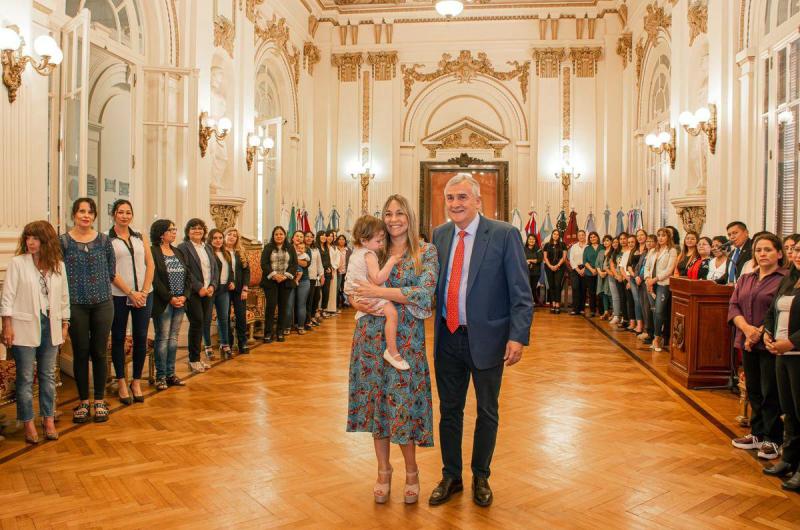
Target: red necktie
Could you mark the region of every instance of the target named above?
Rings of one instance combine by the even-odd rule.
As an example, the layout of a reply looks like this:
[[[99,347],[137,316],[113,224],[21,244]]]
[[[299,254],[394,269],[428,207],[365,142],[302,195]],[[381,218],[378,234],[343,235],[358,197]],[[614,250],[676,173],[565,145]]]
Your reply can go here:
[[[463,230],[459,232],[459,240],[456,247],[450,273],[446,304],[446,318],[447,326],[451,333],[455,332],[459,325],[459,297],[460,287],[464,257],[464,238],[467,233]]]

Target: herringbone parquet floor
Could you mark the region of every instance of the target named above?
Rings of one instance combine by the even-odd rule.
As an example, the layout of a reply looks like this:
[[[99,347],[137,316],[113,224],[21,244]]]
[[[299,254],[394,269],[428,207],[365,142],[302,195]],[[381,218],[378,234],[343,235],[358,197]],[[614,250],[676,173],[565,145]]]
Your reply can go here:
[[[388,505],[375,505],[370,494],[376,468],[369,434],[345,434],[347,371],[353,315],[346,312],[305,337],[292,336],[286,343],[258,347],[253,354],[220,364],[207,373],[190,379],[186,388],[171,389],[113,413],[108,424],[82,426],[0,465],[0,528],[454,528],[797,528],[800,523],[800,495],[782,493],[777,480],[762,476],[760,465],[747,453],[734,449],[722,433],[583,319],[536,313],[532,347],[526,350],[522,363],[506,371],[501,397],[501,425],[491,481],[496,501],[488,510],[474,506],[467,491],[440,507],[402,505],[402,458],[396,449],[393,454],[396,492]],[[440,474],[439,448],[418,451],[424,501]],[[474,400],[468,400],[465,431],[472,432]],[[465,456],[471,449],[470,440],[464,440]]]

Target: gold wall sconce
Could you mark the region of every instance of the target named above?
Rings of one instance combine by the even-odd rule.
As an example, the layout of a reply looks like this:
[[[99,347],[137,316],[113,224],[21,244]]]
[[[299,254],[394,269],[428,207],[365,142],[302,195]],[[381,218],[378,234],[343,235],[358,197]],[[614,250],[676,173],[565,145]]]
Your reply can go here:
[[[675,169],[676,159],[676,132],[675,128],[670,128],[669,131],[663,131],[657,134],[655,133],[648,134],[645,139],[645,142],[651,151],[657,154],[668,154],[671,169]]]
[[[232,122],[229,118],[225,117],[220,118],[218,122],[214,119],[208,116],[208,112],[202,111],[199,117],[199,144],[201,157],[205,157],[207,151],[209,139],[213,136],[219,142],[226,138],[232,126]]]
[[[246,149],[246,163],[248,171],[252,170],[253,164],[257,153],[264,157],[269,153],[274,146],[275,143],[273,139],[269,137],[262,137],[254,133],[249,135],[248,136],[248,145]]]
[[[686,132],[693,136],[698,136],[701,132],[706,134],[710,153],[715,155],[717,139],[717,110],[715,104],[709,104],[708,107],[703,107],[699,109],[694,113],[687,111],[680,114],[679,118],[679,122],[683,127]]]
[[[368,191],[370,182],[375,179],[375,174],[371,172],[369,166],[360,167],[351,169],[351,177],[359,183],[361,190],[361,215],[368,215]]]
[[[22,81],[22,75],[28,63],[36,72],[43,76],[49,76],[63,60],[63,53],[54,39],[48,35],[41,35],[34,40],[34,52],[42,58],[39,62],[31,56],[23,54],[22,50],[25,44],[24,40],[13,27],[2,27],[0,31],[0,59],[3,71],[3,82],[7,88],[9,103],[13,103],[16,99],[17,93]]]
[[[563,191],[562,209],[566,212],[569,210],[569,191],[571,184],[581,178],[581,174],[576,172],[566,161],[562,166],[560,172],[554,174],[554,178],[561,183]]]

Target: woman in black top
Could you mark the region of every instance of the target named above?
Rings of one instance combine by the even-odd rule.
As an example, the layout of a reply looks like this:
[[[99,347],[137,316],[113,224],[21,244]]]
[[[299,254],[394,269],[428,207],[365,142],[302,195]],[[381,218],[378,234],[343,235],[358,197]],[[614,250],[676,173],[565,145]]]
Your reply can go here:
[[[231,254],[233,274],[228,286],[228,292],[235,319],[235,334],[229,324],[232,347],[234,338],[236,338],[238,354],[248,354],[247,338],[246,305],[249,291],[250,277],[250,270],[249,263],[241,245],[239,233],[236,228],[229,228],[224,231],[225,241],[225,249]],[[227,316],[230,322],[230,315]]]
[[[278,317],[276,338],[278,342],[285,342],[284,331],[290,327],[289,318],[289,297],[295,284],[295,276],[298,271],[297,257],[294,248],[287,240],[285,228],[277,226],[273,229],[270,242],[263,249],[260,260],[262,272],[261,286],[264,290],[266,299],[264,333],[263,343],[272,343],[275,324],[275,310],[277,305]]]
[[[688,231],[684,239],[681,253],[678,257],[677,264],[674,276],[679,277],[687,277],[689,269],[692,267],[699,258],[697,250],[697,245],[699,238],[699,234],[694,231]]]
[[[534,301],[538,303],[537,298],[537,286],[540,278],[542,258],[542,251],[539,246],[537,238],[532,234],[528,234],[525,246],[525,255],[529,273],[529,281]]]
[[[544,245],[543,254],[544,260],[546,267],[545,271],[548,283],[548,301],[551,302],[551,313],[560,314],[560,307],[562,286],[564,274],[564,266],[567,255],[567,250],[566,246],[562,240],[560,231],[556,228],[551,235],[550,241]]]
[[[321,291],[321,308],[320,316],[327,318],[329,316],[326,311],[327,303],[330,293],[330,286],[333,276],[333,271],[330,256],[330,252],[326,231],[319,231],[316,236],[316,247],[319,251],[324,272],[324,282]],[[315,307],[315,310],[319,308]]]

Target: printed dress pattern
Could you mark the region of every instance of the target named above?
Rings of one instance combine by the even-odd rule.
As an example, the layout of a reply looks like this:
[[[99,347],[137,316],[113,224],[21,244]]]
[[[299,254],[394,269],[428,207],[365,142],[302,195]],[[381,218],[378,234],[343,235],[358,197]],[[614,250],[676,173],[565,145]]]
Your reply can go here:
[[[433,446],[433,423],[430,372],[426,355],[424,319],[431,316],[438,271],[437,251],[432,244],[420,243],[422,269],[420,275],[415,274],[413,259],[407,258],[395,265],[386,286],[399,289],[411,301],[408,305],[394,304],[398,311],[397,349],[410,366],[408,371],[398,371],[381,357],[386,348],[384,334],[384,318],[366,315],[357,321],[353,339],[350,366],[347,432],[371,432],[374,438],[389,438],[392,443],[404,445],[412,442],[423,447]]]

